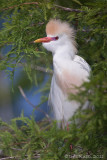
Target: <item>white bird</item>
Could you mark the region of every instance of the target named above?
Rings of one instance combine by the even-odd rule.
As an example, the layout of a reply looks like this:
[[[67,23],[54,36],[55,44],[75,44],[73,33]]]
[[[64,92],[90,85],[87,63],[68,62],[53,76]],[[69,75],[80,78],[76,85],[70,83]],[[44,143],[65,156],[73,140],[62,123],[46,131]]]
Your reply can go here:
[[[68,100],[68,96],[70,93],[77,94],[78,92],[75,86],[80,87],[83,83],[84,82],[89,81],[90,69],[91,71],[90,67],[86,61],[81,57],[77,55],[77,51],[75,39],[75,36],[73,28],[71,28],[69,24],[60,20],[59,20],[54,19],[50,20],[46,26],[46,31],[47,37],[41,38],[34,41],[34,43],[37,43],[42,42],[44,47],[49,51],[51,51],[53,56],[53,65],[54,71],[52,79],[51,84],[50,92],[48,101],[50,106],[54,107],[53,108],[55,118],[58,122],[59,128],[61,125],[64,129],[69,120],[80,106],[80,103],[74,100]],[[85,109],[88,105],[88,102],[84,102],[84,105]]]

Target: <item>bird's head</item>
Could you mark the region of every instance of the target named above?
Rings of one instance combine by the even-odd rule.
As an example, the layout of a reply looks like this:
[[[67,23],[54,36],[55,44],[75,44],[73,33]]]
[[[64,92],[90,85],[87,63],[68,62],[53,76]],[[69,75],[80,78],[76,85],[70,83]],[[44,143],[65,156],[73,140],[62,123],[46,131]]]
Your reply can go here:
[[[63,22],[60,20],[53,19],[49,21],[46,26],[46,31],[47,37],[41,38],[34,41],[34,43],[38,43],[42,42],[44,47],[48,50],[52,52],[52,53],[56,53],[54,52],[60,47],[62,47],[68,44],[70,47],[71,45],[74,50],[75,53],[77,51],[76,48],[75,36],[74,36],[75,34],[73,28],[71,28],[69,24],[65,22]]]

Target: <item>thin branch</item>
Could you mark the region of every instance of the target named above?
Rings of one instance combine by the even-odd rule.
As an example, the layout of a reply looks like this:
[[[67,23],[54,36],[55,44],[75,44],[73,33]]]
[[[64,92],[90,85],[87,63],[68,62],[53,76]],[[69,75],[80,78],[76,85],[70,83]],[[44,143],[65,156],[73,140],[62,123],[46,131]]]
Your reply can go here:
[[[43,67],[35,65],[31,65],[31,68],[45,73],[53,74],[53,70],[47,69]],[[23,63],[18,63],[18,66],[22,66],[20,67],[26,66],[26,63],[21,64]],[[0,56],[0,60],[3,60],[4,58],[1,54]]]
[[[13,150],[20,151],[24,149],[14,148],[10,148]]]
[[[31,68],[39,71],[51,74],[53,74],[53,71],[49,69],[47,69],[43,67],[35,65],[31,65]],[[17,65],[24,67],[22,66],[26,66],[26,63],[22,63],[24,64],[20,63]]]
[[[27,103],[29,104],[35,109],[41,112],[42,112],[48,119],[50,123],[51,120],[49,116],[46,112],[32,104],[28,99],[25,94],[22,88],[20,87],[22,86],[18,86],[19,89],[21,94],[24,98]]]
[[[31,27],[39,25],[41,26],[45,23],[43,22],[37,22],[39,23],[31,24]]]
[[[18,159],[20,158],[18,157],[13,156],[15,157],[10,157],[0,158],[0,160],[6,160],[15,159],[13,160]]]
[[[40,3],[36,2],[28,2],[24,3],[20,3],[22,4],[12,6],[5,8],[1,9],[3,10],[14,9],[12,8],[18,7],[24,5],[28,5],[33,4],[38,5]]]
[[[86,12],[78,9],[74,9],[70,8],[57,5],[53,5],[56,7],[61,9],[65,11],[74,12],[78,12],[78,13],[82,12]]]
[[[43,67],[38,66],[34,65],[36,66],[31,66],[31,68],[36,70],[41,71],[46,73],[53,74],[53,71],[45,68]]]
[[[76,12],[80,13],[81,12],[86,12],[78,9],[74,9],[66,7],[65,7],[58,5],[53,5],[56,7],[62,10],[72,12]],[[22,4],[12,6],[5,8],[1,9],[3,10],[14,9],[12,8],[18,7],[22,5],[27,5],[34,4],[38,5],[40,3],[36,2],[27,2],[23,3],[20,3]]]
[[[76,32],[88,32],[86,33],[93,31],[93,29],[84,29],[80,30],[82,29],[77,29]]]
[[[12,159],[17,160],[15,159],[20,160],[18,159],[22,157],[17,156],[17,157],[14,156],[13,158],[12,156],[10,157],[0,158],[0,160],[11,160]],[[40,158],[40,154],[36,154],[38,155],[34,155],[33,158],[37,159]],[[28,155],[25,155],[25,157],[28,157]],[[24,158],[24,160],[25,160],[25,159]]]

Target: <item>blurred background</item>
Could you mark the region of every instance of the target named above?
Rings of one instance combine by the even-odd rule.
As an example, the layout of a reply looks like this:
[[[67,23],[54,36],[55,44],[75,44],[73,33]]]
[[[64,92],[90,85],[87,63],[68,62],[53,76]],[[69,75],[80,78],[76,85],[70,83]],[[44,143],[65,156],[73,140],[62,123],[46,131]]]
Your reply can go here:
[[[28,78],[23,68],[23,66],[18,66],[14,72],[14,79],[10,79],[10,74],[8,77],[8,73],[5,71],[0,71],[0,118],[4,121],[9,122],[12,118],[20,116],[20,115],[23,111],[25,117],[26,116],[29,117],[33,114],[35,116],[35,120],[38,121],[42,119],[45,115],[41,112],[34,109],[31,105],[27,103],[23,96],[21,94],[19,90],[18,86],[20,86],[23,88],[24,92],[31,103],[36,106],[39,107],[46,112],[50,111],[49,110],[47,102],[48,94],[48,92],[45,92],[45,93],[41,91],[48,81],[49,77],[49,74],[47,73],[42,72],[38,71],[37,75],[36,74],[34,75],[38,76],[38,79],[40,79],[40,83],[34,82],[32,86],[32,84]],[[12,46],[4,46],[6,47],[2,48],[0,60],[2,57],[10,51],[11,47]],[[4,21],[5,20],[1,20],[0,23],[0,29],[2,28],[2,24]],[[41,102],[42,97],[44,100]],[[9,71],[9,68],[8,69]]]
[[[31,103],[36,106],[39,107],[46,112],[50,111],[49,110],[46,99],[41,104],[41,98],[45,96],[49,97],[47,93],[43,94],[44,93],[39,91],[41,90],[48,80],[48,75],[44,73],[42,73],[44,78],[40,85],[36,85],[30,86],[30,83],[25,74],[22,67],[21,67],[15,71],[14,81],[14,85],[13,85],[11,79],[10,81],[6,73],[2,71],[1,73],[0,71],[0,117],[2,120],[7,122],[11,120],[12,118],[20,116],[23,110],[24,116],[30,117],[33,114],[35,116],[35,120],[41,120],[45,115],[39,111],[35,110],[32,106],[33,105],[28,104],[24,98],[21,94],[19,90],[18,86],[23,86],[24,90],[24,92]],[[13,90],[12,89],[13,86]],[[7,49],[8,51],[8,48]]]

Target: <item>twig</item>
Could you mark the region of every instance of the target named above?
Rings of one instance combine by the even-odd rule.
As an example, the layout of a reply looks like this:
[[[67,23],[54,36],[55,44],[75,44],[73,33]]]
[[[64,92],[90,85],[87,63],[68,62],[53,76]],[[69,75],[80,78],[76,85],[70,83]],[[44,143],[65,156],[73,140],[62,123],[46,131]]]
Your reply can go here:
[[[22,88],[20,87],[22,86],[18,86],[19,89],[21,94],[24,98],[28,104],[29,104],[35,109],[41,112],[48,118],[49,122],[51,121],[50,117],[49,116],[46,112],[32,104],[28,99],[25,94]]]
[[[15,159],[20,160],[18,159],[22,157],[16,156],[18,157],[13,156],[15,157],[10,156],[12,157],[8,157],[0,158],[0,160],[8,160],[12,159],[17,160]],[[37,159],[40,158],[40,154],[38,154],[36,155],[32,156]],[[28,155],[25,155],[25,157],[28,157]],[[25,159],[24,158],[24,160],[25,160]]]
[[[13,150],[20,151],[24,149],[14,148],[10,148]]]
[[[74,9],[66,7],[65,7],[58,5],[53,5],[56,7],[65,11],[74,12],[79,12],[77,13],[84,12],[86,12],[78,9]],[[14,9],[12,8],[18,7],[22,5],[27,5],[34,4],[38,5],[40,3],[36,2],[27,2],[23,3],[20,3],[22,4],[12,6],[5,8],[1,9],[3,10]]]
[[[43,22],[37,22],[39,23],[31,24],[31,27],[39,25],[41,26],[45,23]]]
[[[15,157],[10,157],[0,158],[0,160],[5,160],[14,159],[14,160],[19,158],[19,156],[17,157],[13,156]]]
[[[36,66],[32,65],[31,64],[31,68],[39,71],[51,74],[53,74],[53,71],[40,66],[34,65]],[[17,65],[24,67],[22,66],[26,66],[26,63],[22,63],[24,64],[20,63]]]
[[[56,7],[61,9],[65,11],[74,12],[78,12],[78,13],[82,12],[86,12],[78,9],[74,9],[61,6],[57,5],[53,5]]]
[[[28,2],[24,3],[20,3],[22,4],[12,6],[5,8],[1,9],[3,10],[14,9],[12,8],[18,7],[22,5],[28,5],[33,4],[38,5],[40,3],[36,2]]]
[[[88,32],[86,33],[93,31],[93,29],[84,29],[80,30],[82,29],[77,29],[76,32]]]
[[[52,71],[48,69],[43,68],[45,67],[35,66],[31,66],[31,68],[36,70],[41,71],[46,73],[53,74],[53,71]]]

